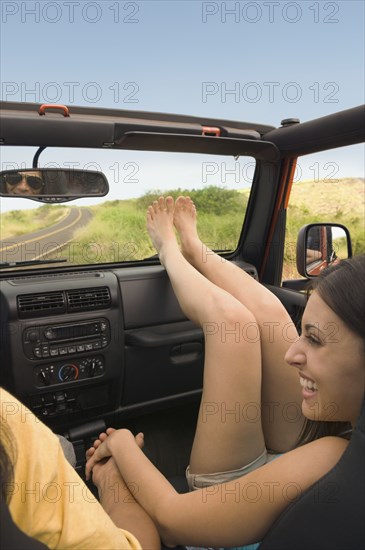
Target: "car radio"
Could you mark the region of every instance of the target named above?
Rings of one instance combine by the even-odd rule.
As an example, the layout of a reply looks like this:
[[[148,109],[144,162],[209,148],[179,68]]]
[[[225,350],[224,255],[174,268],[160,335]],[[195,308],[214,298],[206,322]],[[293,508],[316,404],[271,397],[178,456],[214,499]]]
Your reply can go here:
[[[25,356],[29,359],[34,360],[62,357],[87,352],[89,353],[106,347],[110,342],[110,325],[108,320],[104,318],[89,321],[51,325],[38,325],[29,327],[24,330],[22,339]]]

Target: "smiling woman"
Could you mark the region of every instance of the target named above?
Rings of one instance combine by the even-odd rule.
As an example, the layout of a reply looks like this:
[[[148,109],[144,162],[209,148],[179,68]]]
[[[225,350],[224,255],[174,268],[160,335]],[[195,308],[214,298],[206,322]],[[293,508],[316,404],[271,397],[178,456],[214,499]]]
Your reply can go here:
[[[244,465],[225,443],[224,428],[239,431],[236,441],[246,463],[266,453],[258,438],[241,439],[246,427],[256,434],[261,424],[268,450],[287,450],[295,441],[302,427],[302,393],[297,368],[290,368],[283,360],[289,341],[295,340],[304,307],[306,275],[295,271],[295,244],[301,226],[312,222],[340,222],[350,229],[354,254],[364,253],[364,181],[345,186],[343,178],[363,178],[363,112],[364,86],[364,4],[358,0],[273,2],[212,0],[199,2],[139,0],[30,1],[1,1],[1,170],[19,170],[34,166],[33,157],[45,145],[37,166],[101,171],[107,176],[111,191],[103,198],[79,198],[67,204],[70,228],[58,233],[59,203],[48,204],[56,215],[45,215],[40,203],[13,195],[0,197],[1,216],[6,223],[0,247],[0,297],[0,383],[53,429],[72,434],[85,447],[102,429],[100,421],[146,433],[146,453],[168,478],[185,475],[200,403],[205,360],[220,359],[217,370],[207,379],[221,382],[214,396],[202,404],[200,428],[209,427],[213,434],[209,451],[200,454],[216,462],[235,470]],[[160,195],[191,196],[197,208],[200,251],[192,254],[196,271],[213,276],[225,268],[240,274],[228,290],[240,315],[237,320],[223,301],[219,319],[205,319],[207,336],[182,312],[166,272],[146,231],[146,210]],[[245,499],[258,509],[276,488],[272,469],[266,479],[262,499],[248,476],[238,485],[211,487],[185,498],[206,499],[205,509],[237,507]],[[306,548],[327,547],[307,516],[288,530],[291,536],[290,550],[305,542]],[[291,469],[297,458],[289,453],[264,466],[286,470],[287,494],[296,492]],[[207,516],[192,508],[178,539],[208,524]],[[242,357],[232,378],[227,349],[232,345],[242,352],[244,339],[248,347],[247,363]],[[247,516],[232,513],[237,522],[226,530],[234,533],[238,524],[254,526],[260,513]],[[245,303],[255,296],[252,278],[270,291],[262,301]],[[105,335],[79,336],[84,326],[106,327]],[[205,343],[222,341],[221,352],[205,356]],[[345,533],[352,520],[344,516],[331,522]],[[318,460],[309,446],[308,462],[302,460],[301,473]],[[47,337],[67,325],[69,338]],[[209,293],[199,293],[194,301],[209,303]],[[28,234],[47,229],[49,240]],[[217,514],[210,523],[217,532],[222,521]],[[340,532],[337,545],[350,548]],[[248,359],[260,356],[262,370]],[[229,379],[238,394],[227,395]],[[365,516],[364,507],[359,505],[354,516]],[[165,501],[156,488],[154,503]],[[257,385],[241,375],[242,371],[253,376]],[[21,232],[13,223],[21,213]],[[318,491],[312,513],[320,509]],[[296,161],[299,175],[291,186]],[[224,424],[214,433],[217,418]],[[308,200],[303,207],[297,192]],[[211,282],[222,289],[220,279]],[[223,463],[232,457],[236,464]]]
[[[303,391],[303,412],[308,419],[305,425],[300,440],[303,444],[315,438],[338,433],[349,433],[354,425],[359,413],[359,403],[364,395],[365,379],[364,358],[365,352],[364,335],[365,331],[364,314],[364,279],[360,277],[365,261],[365,256],[361,255],[348,262],[343,262],[330,268],[330,276],[325,277],[327,271],[320,277],[312,282],[315,291],[310,298],[302,320],[303,331],[300,339],[291,347],[286,356],[288,362],[299,369]],[[348,412],[344,422],[344,411]],[[322,383],[325,389],[321,391]]]
[[[340,396],[340,388],[317,365],[322,347],[313,343],[315,326],[329,337],[327,323],[339,324],[335,313],[317,318],[315,293],[300,343],[296,327],[305,306],[305,277],[281,288],[287,210],[296,157],[363,141],[363,107],[356,107],[301,124],[292,119],[275,128],[261,124],[178,115],[70,106],[68,118],[63,109],[27,104],[3,104],[1,110],[3,147],[8,169],[22,173],[21,167],[39,163],[47,171],[60,166],[105,172],[111,185],[107,199],[81,197],[68,207],[68,216],[52,226],[24,235],[2,244],[1,251],[10,256],[1,267],[2,334],[0,382],[53,428],[85,446],[111,422],[146,434],[146,456],[128,430],[102,435],[89,457],[96,483],[98,466],[91,464],[105,452],[114,453],[126,482],[137,484],[140,503],[154,517],[166,542],[227,547],[263,540],[280,514],[289,514],[289,504],[314,488],[326,474],[340,470],[360,432],[354,428],[350,442],[339,433],[296,447],[306,414],[317,412],[321,420],[335,412],[328,406]],[[156,459],[165,476],[181,476],[186,468],[191,493],[179,497],[146,458]],[[358,548],[363,539],[351,507],[342,508],[346,525],[353,524],[356,544],[348,545],[342,532],[334,535],[345,548]],[[7,195],[1,198],[2,211],[31,207],[34,201]],[[353,423],[359,402],[339,402],[337,419]],[[356,484],[346,484],[357,497],[363,485],[360,468],[351,461],[344,474],[356,472]],[[305,353],[293,358],[293,368],[283,360],[291,344],[304,346]],[[299,547],[296,540],[303,527],[296,518],[290,549]],[[317,517],[300,541],[309,547]],[[353,338],[349,355],[353,361]],[[57,203],[47,206],[58,211]],[[83,470],[82,458],[76,468]],[[346,196],[349,187],[341,184]]]
[[[190,198],[179,197],[175,203],[171,197],[161,198],[150,206],[147,213],[147,226],[151,239],[168,274],[182,310],[205,333],[205,354],[203,394],[187,477],[191,493],[179,496],[142,453],[138,442],[128,430],[107,430],[87,453],[86,473],[89,478],[95,464],[112,455],[124,480],[136,483],[139,489],[136,498],[156,523],[166,544],[224,547],[248,544],[264,539],[290,502],[297,501],[300,510],[302,496],[333,470],[341,472],[341,460],[351,446],[337,429],[336,437],[321,437],[296,448],[298,435],[304,418],[348,422],[355,428],[364,397],[365,373],[364,319],[363,310],[364,297],[365,255],[345,261],[323,272],[304,313],[302,335],[291,344],[282,336],[270,341],[264,333],[269,319],[275,319],[279,328],[287,328],[290,321],[282,305],[265,288],[229,262],[223,264],[217,255],[210,253],[204,263],[201,257],[202,244],[196,231],[196,209]],[[355,534],[349,547],[349,538],[334,528],[324,533],[324,540],[356,549],[362,535],[353,509],[363,505],[363,466],[355,458],[357,484],[349,518]],[[245,414],[232,414],[238,406],[243,411],[246,403],[260,404],[262,414],[252,423]],[[283,421],[282,415],[289,400],[292,405],[301,406],[302,414],[293,422]],[[260,328],[260,338],[249,340],[243,336],[246,324]],[[265,406],[271,403],[277,404],[277,413],[267,422]],[[350,503],[342,500],[337,508],[347,518]],[[296,548],[308,548],[308,537],[302,537]],[[267,449],[285,453],[273,461]],[[318,538],[317,524],[310,523],[318,545]],[[246,492],[248,486],[255,487],[255,498]],[[180,251],[173,229],[174,225],[181,240]]]

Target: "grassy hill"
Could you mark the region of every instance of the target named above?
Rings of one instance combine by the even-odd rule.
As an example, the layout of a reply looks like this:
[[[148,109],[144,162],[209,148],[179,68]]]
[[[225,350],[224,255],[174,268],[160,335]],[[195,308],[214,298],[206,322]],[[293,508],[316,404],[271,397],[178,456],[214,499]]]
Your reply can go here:
[[[287,215],[285,259],[285,267],[284,278],[298,276],[295,267],[295,247],[298,231],[304,224],[315,222],[331,222],[346,225],[350,232],[354,254],[359,254],[365,252],[365,180],[360,178],[347,178],[339,180],[304,181],[293,184]]]
[[[359,178],[348,178],[344,179],[331,181],[321,180],[316,182],[312,181],[305,181],[293,184],[291,195],[290,203],[300,208],[306,209],[313,208],[313,213],[317,216],[333,217],[333,221],[343,216],[359,215],[364,216],[365,197],[364,190],[365,192],[364,180]],[[308,201],[309,197],[313,204]]]
[[[313,222],[331,222],[342,223],[348,227],[352,237],[354,254],[365,252],[364,223],[365,204],[364,179],[348,178],[336,181],[304,181],[293,184],[287,217],[284,278],[298,277],[295,267],[295,247],[298,231],[303,225]],[[141,259],[155,254],[145,228],[146,207],[162,193],[156,190],[136,199],[107,201],[98,206],[87,207],[94,213],[91,222],[76,233],[73,240],[78,245],[73,247],[73,255],[70,261],[77,263],[125,261]],[[164,191],[165,196],[171,193],[175,198],[180,194],[189,194],[197,205],[198,213],[198,227],[202,240],[212,248],[223,250],[235,250],[240,233],[249,193],[247,189],[239,191],[209,187],[202,190],[179,190]],[[9,212],[2,216],[2,238],[19,236],[53,224],[71,207],[45,205],[38,209]],[[88,254],[89,248],[93,246],[93,254]]]
[[[44,205],[39,208],[27,210],[15,210],[7,212],[1,215],[0,226],[0,240],[3,240],[17,237],[43,229],[43,228],[52,226],[62,219],[69,211],[68,207],[61,205]]]

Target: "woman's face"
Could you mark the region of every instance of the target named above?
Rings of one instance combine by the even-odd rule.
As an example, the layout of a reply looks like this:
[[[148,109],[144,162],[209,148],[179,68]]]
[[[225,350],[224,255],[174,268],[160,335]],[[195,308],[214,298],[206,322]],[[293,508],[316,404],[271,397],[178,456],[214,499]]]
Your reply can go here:
[[[328,307],[318,294],[314,291],[309,300],[302,319],[302,333],[299,339],[291,346],[286,354],[285,359],[290,365],[297,368],[303,396],[302,409],[304,416],[311,420],[334,421],[349,421],[354,424],[359,414],[365,390],[365,368],[364,361],[365,357],[363,340],[347,328],[343,321]]]

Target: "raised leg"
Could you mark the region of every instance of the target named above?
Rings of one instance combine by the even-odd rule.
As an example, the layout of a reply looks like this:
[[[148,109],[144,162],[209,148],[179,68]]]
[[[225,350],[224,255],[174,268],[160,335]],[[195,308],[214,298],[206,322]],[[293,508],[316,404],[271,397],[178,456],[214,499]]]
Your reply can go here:
[[[165,201],[162,197],[147,210],[147,228],[161,260],[166,269],[178,300],[186,316],[202,327],[205,337],[204,385],[200,411],[190,463],[190,468],[193,473],[210,473],[240,468],[258,457],[264,451],[264,439],[260,419],[261,397],[261,349],[256,320],[250,311],[233,296],[207,279],[186,260],[180,251],[173,228],[173,218],[174,206],[172,198],[168,197]],[[244,337],[246,330],[255,331],[255,338],[248,339]]]
[[[297,373],[285,363],[284,358],[286,351],[298,335],[296,329],[281,302],[266,288],[241,269],[216,254],[201,242],[197,233],[196,210],[190,197],[180,197],[175,201],[174,216],[174,223],[180,237],[183,255],[196,269],[213,283],[233,296],[253,314],[260,328],[262,361],[262,423],[266,445],[270,449],[283,452],[294,446],[304,421],[301,411],[302,396]],[[246,333],[246,339],[254,338],[254,334]]]

